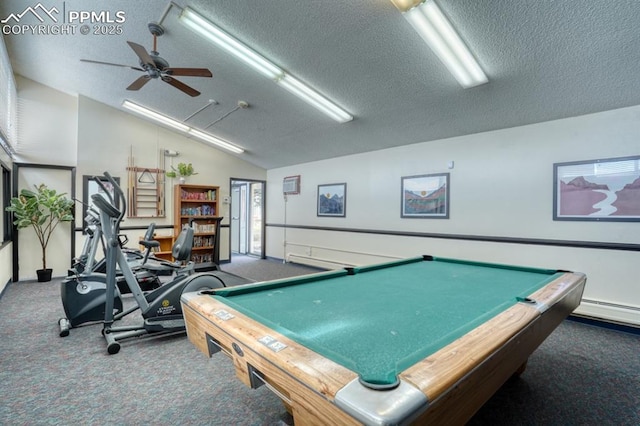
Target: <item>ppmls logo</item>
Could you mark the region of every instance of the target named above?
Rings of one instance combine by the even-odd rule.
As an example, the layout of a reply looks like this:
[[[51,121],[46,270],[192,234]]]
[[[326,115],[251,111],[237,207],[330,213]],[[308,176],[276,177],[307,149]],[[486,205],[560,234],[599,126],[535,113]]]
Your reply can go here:
[[[29,6],[19,13],[12,13],[0,21],[2,25],[2,34],[10,35],[30,34],[35,35],[56,35],[75,34],[78,28],[81,34],[112,35],[122,34],[121,24],[125,22],[126,18],[124,10],[114,12],[106,10],[95,11],[79,10],[66,10],[66,3],[62,1],[62,14],[56,6],[48,8],[39,2],[34,6]]]
[[[0,21],[0,23],[5,24],[9,23],[12,19],[15,23],[19,23],[22,18],[29,13],[36,17],[43,24],[45,20],[42,15],[48,16],[54,23],[58,22],[56,17],[54,15],[55,12],[56,16],[59,12],[57,8],[53,7],[48,11],[40,2],[34,7],[29,6],[21,13],[17,14],[11,13],[7,18]]]

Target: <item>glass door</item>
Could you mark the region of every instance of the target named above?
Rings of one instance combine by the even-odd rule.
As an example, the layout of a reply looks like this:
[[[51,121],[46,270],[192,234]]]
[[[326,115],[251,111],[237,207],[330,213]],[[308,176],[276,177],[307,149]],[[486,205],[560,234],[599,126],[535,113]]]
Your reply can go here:
[[[263,224],[262,220],[263,214],[263,205],[262,201],[263,195],[263,183],[259,182],[251,182],[249,185],[249,200],[247,204],[249,209],[248,213],[249,219],[249,252],[254,255],[261,256],[262,254],[262,240]]]
[[[231,206],[230,210],[231,216],[230,228],[231,240],[231,252],[245,255],[249,254],[261,257],[265,257],[264,248],[264,217],[265,213],[264,206],[265,182],[252,180],[231,179]]]

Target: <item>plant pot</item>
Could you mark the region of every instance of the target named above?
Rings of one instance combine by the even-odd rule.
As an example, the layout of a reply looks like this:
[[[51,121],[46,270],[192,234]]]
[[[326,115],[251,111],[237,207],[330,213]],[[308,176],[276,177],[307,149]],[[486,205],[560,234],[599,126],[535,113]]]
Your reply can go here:
[[[51,281],[52,275],[52,271],[51,267],[46,269],[40,269],[36,271],[37,273],[37,281],[40,282],[47,282]]]

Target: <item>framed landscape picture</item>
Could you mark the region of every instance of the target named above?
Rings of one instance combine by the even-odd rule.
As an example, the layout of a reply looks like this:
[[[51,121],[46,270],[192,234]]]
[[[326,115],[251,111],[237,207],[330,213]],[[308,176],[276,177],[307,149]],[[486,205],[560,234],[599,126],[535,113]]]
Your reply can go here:
[[[401,218],[436,218],[449,219],[449,173],[442,173],[440,174],[432,174],[402,177],[401,180]]]
[[[346,183],[338,183],[336,184],[332,184],[318,185],[317,212],[317,216],[342,217],[346,217]]]
[[[609,221],[640,221],[640,156],[561,163],[554,164],[554,181],[553,220]]]

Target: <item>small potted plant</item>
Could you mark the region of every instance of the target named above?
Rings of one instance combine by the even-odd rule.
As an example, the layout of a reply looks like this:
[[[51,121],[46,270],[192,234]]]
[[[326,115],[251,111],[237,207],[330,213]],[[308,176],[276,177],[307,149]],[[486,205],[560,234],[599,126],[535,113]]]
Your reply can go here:
[[[192,163],[184,163],[180,162],[177,169],[171,166],[172,170],[166,173],[166,176],[172,178],[179,177],[181,185],[185,183],[185,178],[189,176],[198,174],[194,170]]]
[[[59,193],[43,184],[35,185],[36,191],[22,189],[19,196],[12,198],[6,210],[13,213],[14,224],[19,229],[33,227],[40,243],[42,251],[42,270],[37,270],[39,282],[51,281],[52,269],[47,269],[46,252],[50,237],[60,222],[69,222],[73,220],[73,202],[65,197],[65,193]]]

